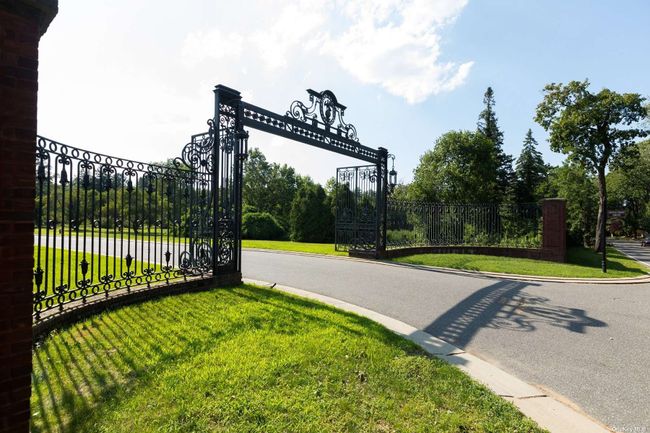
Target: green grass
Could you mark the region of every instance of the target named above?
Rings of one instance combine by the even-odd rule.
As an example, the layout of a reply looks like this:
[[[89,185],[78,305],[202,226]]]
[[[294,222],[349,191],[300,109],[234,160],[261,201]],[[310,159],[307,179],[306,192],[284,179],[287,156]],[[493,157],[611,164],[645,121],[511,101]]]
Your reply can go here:
[[[319,304],[264,289],[247,286],[174,296],[110,311],[49,335],[33,352],[32,411],[31,432],[246,432],[507,432],[534,433],[543,431],[506,402],[443,361],[427,356],[419,348],[371,321]]]
[[[344,251],[335,251],[334,244],[322,243],[310,243],[286,241],[251,240],[243,240],[242,243],[243,248],[252,248],[267,249],[287,251],[302,252],[329,255],[348,256],[348,253]]]
[[[397,262],[467,270],[539,276],[585,278],[611,278],[634,277],[646,275],[650,272],[650,268],[625,256],[612,247],[608,248],[608,271],[605,275],[601,270],[601,256],[589,249],[581,247],[568,248],[568,263],[560,263],[538,260],[481,255],[461,254],[424,254],[408,256],[392,259]]]
[[[76,280],[81,280],[83,276],[80,268],[80,264],[84,257],[83,253],[79,252],[71,251],[50,248],[46,257],[47,250],[44,246],[40,248],[41,258],[41,267],[45,272],[41,289],[47,288],[47,294],[52,295],[54,287],[61,285],[61,278],[64,284],[68,284],[68,277],[71,276],[73,288]],[[121,272],[126,272],[127,268],[125,260],[116,258],[112,256],[107,256],[87,253],[85,257],[89,265],[89,270],[85,277],[91,280],[89,284],[96,284],[100,282],[98,277],[108,274],[113,274],[116,279],[120,278]],[[146,262],[144,264],[139,261],[134,261],[130,269],[135,272],[135,276],[143,275],[142,268],[153,267],[157,273],[160,271],[160,265],[151,265]],[[36,268],[39,249],[38,246],[34,246],[35,269]],[[35,292],[37,288],[35,281],[33,283],[33,291]]]

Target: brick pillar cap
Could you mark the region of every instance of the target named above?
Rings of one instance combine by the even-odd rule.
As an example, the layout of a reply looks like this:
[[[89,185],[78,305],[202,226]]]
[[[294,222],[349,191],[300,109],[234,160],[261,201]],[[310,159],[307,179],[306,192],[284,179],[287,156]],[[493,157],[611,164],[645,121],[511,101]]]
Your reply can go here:
[[[544,198],[546,199],[542,199],[542,201],[559,201],[566,202],[566,199],[562,198]]]
[[[58,12],[58,0],[0,0],[0,9],[27,19],[36,21],[40,29],[41,35],[45,33],[49,25]]]

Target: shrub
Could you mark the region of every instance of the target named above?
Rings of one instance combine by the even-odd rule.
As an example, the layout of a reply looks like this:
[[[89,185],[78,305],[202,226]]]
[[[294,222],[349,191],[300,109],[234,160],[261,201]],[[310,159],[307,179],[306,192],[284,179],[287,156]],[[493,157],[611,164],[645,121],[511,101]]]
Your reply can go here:
[[[242,237],[246,239],[271,240],[277,240],[284,239],[286,235],[285,231],[275,218],[270,214],[266,212],[251,212],[243,215],[242,220]]]

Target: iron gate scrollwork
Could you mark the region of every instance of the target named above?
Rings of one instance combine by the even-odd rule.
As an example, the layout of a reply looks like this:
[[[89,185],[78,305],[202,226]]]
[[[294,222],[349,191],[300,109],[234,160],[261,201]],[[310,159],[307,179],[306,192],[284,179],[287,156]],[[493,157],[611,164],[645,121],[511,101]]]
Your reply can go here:
[[[353,251],[376,252],[379,246],[378,241],[378,228],[380,224],[381,204],[377,199],[377,192],[381,190],[381,178],[376,165],[359,166],[338,168],[336,178],[336,192],[335,247],[337,251]]]
[[[239,92],[219,84],[214,90],[215,98],[214,116],[208,121],[208,130],[192,136],[178,157],[164,163],[144,163],[79,149],[39,136],[35,158],[36,203],[35,260],[33,297],[34,317],[38,321],[44,312],[99,295],[109,297],[114,290],[187,281],[195,278],[233,283],[241,280],[241,236],[243,165],[248,153],[248,134],[244,128],[253,128],[361,160],[373,165],[338,169],[339,188],[346,193],[337,198],[336,249],[372,252],[377,255],[386,248],[386,234],[387,150],[368,148],[359,142],[356,128],[342,119],[346,109],[330,90],[319,92],[308,90],[309,104],[294,101],[283,116],[243,101]]]

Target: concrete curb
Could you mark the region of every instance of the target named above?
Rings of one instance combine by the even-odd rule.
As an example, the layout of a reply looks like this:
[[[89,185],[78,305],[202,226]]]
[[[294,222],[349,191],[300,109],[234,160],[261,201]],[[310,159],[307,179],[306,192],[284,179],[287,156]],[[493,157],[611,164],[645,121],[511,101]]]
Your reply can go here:
[[[498,395],[513,403],[524,414],[552,433],[611,433],[611,430],[570,406],[549,396],[546,392],[515,377],[482,359],[401,321],[371,310],[330,297],[300,289],[252,279],[244,278],[243,282],[263,286],[323,303],[370,319],[382,325],[393,332],[417,344],[429,353],[456,366],[471,377],[481,383]]]
[[[618,285],[639,284],[650,283],[650,275],[640,277],[626,278],[577,278],[549,277],[499,273],[479,271],[462,270],[453,268],[438,267],[405,263],[400,263],[383,260],[374,260],[359,258],[303,252],[254,248],[243,248],[244,250],[257,252],[270,253],[276,253],[339,260],[357,261],[388,266],[412,268],[421,270],[432,271],[439,271],[464,276],[504,280],[559,283],[584,284],[599,284]]]

